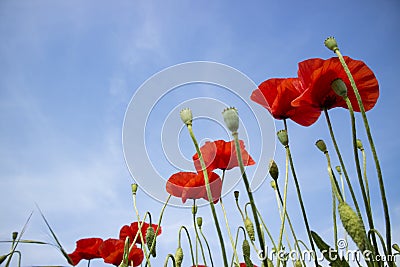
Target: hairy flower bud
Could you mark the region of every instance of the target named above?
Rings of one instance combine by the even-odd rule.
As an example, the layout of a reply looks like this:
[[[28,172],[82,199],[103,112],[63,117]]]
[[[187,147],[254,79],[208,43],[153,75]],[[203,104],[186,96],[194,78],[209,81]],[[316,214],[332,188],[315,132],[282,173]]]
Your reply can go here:
[[[197,217],[197,224],[200,229],[202,226],[202,221],[203,223],[202,217]]]
[[[156,243],[155,232],[152,226],[151,225],[147,228],[146,233],[146,237],[145,235],[147,246],[150,252],[153,257],[156,257]],[[153,249],[150,248],[153,246]],[[154,242],[154,246],[153,244]]]
[[[340,174],[341,172],[341,167],[339,165],[335,167],[338,173]]]
[[[278,178],[279,174],[279,170],[277,165],[275,161],[273,160],[271,160],[269,164],[269,172],[272,178],[276,181]]]
[[[322,140],[317,140],[315,144],[320,151],[324,153],[327,153],[328,152],[327,149],[325,142]]]
[[[327,37],[329,38],[325,39],[324,43],[326,47],[334,52],[337,50],[338,50],[338,45],[334,37]]]
[[[252,222],[247,215],[246,218],[244,222],[244,225],[249,237],[251,241],[255,241],[255,233],[254,226]]]
[[[139,186],[135,183],[133,184],[131,184],[131,186],[132,194],[135,195],[137,191],[138,187]]]
[[[183,259],[184,254],[183,253],[183,249],[180,247],[178,247],[175,253],[175,261],[176,267],[181,267]]]
[[[283,146],[287,146],[288,144],[288,138],[287,131],[285,130],[281,130],[277,132],[277,135],[279,140]]]
[[[300,260],[296,260],[295,265],[294,263],[294,267],[302,267],[302,264]]]
[[[363,151],[364,150],[362,142],[360,139],[357,139],[356,142],[357,148],[361,151]]]
[[[398,244],[393,244],[392,247],[393,249],[399,252],[400,252],[400,248]]]
[[[234,196],[236,201],[238,201],[239,195],[239,191],[235,190],[237,191],[234,191]]]
[[[343,226],[354,242],[361,251],[365,251],[367,247],[366,244],[367,238],[365,228],[363,223],[361,219],[357,214],[345,201],[339,203],[338,208],[339,213]]]
[[[243,256],[246,257],[250,257],[250,245],[247,239],[244,239],[242,244],[242,248]]]
[[[347,87],[343,80],[339,78],[336,79],[331,82],[331,87],[336,94],[342,97],[346,97],[347,95]]]
[[[197,205],[193,205],[192,208],[192,214],[197,214]]]
[[[193,118],[191,109],[187,108],[186,108],[182,110],[181,109],[180,115],[181,119],[186,126],[191,125],[192,125],[192,120]]]
[[[237,132],[239,125],[239,118],[237,109],[233,107],[229,107],[231,108],[226,108],[222,113],[225,123],[227,127],[232,133]]]

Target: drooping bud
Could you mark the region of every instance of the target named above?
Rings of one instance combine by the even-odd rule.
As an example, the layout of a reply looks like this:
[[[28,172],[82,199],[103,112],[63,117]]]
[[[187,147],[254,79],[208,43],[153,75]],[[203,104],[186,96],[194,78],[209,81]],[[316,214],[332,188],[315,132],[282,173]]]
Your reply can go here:
[[[181,119],[186,126],[191,125],[192,125],[192,120],[193,118],[191,109],[187,108],[181,110],[180,115]]]
[[[250,245],[247,239],[244,239],[242,244],[242,248],[243,256],[246,257],[250,257]]]
[[[135,182],[134,184],[131,184],[131,188],[133,196],[134,194],[135,196],[138,188],[138,186]]]
[[[400,248],[398,244],[394,244],[393,243],[392,248],[400,253]]]
[[[183,253],[183,249],[180,247],[178,247],[175,253],[175,261],[176,267],[181,267],[183,259],[184,254]]]
[[[229,107],[231,108],[226,108],[222,113],[225,123],[228,129],[233,133],[237,132],[239,125],[239,118],[237,109],[233,107]]]
[[[333,89],[336,94],[342,97],[346,97],[347,95],[347,87],[343,80],[339,78],[333,80],[331,84],[331,88]]]
[[[363,223],[361,219],[357,214],[345,201],[339,203],[338,208],[339,213],[343,226],[354,242],[361,251],[363,251],[367,248],[366,243],[367,238],[365,228]]]
[[[156,243],[155,232],[152,226],[151,225],[147,228],[146,233],[146,237],[145,235],[147,246],[151,255],[154,257],[156,257]],[[153,246],[153,249],[150,248]],[[154,246],[153,244],[154,242]]]
[[[269,172],[272,178],[276,181],[278,178],[279,174],[279,170],[277,165],[275,161],[273,160],[271,160],[269,164]]]
[[[247,233],[251,241],[255,241],[255,233],[254,226],[252,222],[247,215],[246,218],[244,222],[244,225]]]
[[[203,223],[202,217],[197,217],[197,224],[200,229],[202,226],[202,221]]]
[[[325,39],[324,43],[326,47],[334,52],[339,49],[338,46],[338,45],[334,37],[327,37],[329,38]]]
[[[281,130],[277,132],[277,134],[278,138],[282,145],[286,147],[288,144],[288,138],[287,131],[285,130]]]
[[[12,240],[15,241],[16,240],[18,236],[18,232],[13,232],[12,235]]]
[[[361,151],[363,151],[364,150],[362,142],[360,139],[357,139],[356,142],[357,148]]]
[[[238,201],[239,195],[239,191],[234,191],[234,196],[236,201]]]
[[[328,152],[327,149],[325,142],[322,140],[317,140],[315,144],[319,150],[323,152],[324,154]]]

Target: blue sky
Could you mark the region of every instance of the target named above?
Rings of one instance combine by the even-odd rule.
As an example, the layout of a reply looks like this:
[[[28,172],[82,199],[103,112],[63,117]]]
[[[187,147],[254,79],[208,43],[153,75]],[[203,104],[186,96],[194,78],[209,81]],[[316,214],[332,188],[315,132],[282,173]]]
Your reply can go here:
[[[290,77],[296,75],[298,61],[314,57],[328,58],[334,55],[323,46],[324,38],[333,35],[338,40],[342,53],[364,61],[376,73],[380,86],[380,97],[374,109],[368,113],[383,170],[392,220],[394,241],[399,242],[400,201],[397,196],[399,187],[397,163],[400,144],[397,137],[398,127],[398,82],[400,53],[398,49],[400,24],[400,3],[394,0],[376,1],[254,1],[246,4],[232,1],[116,1],[20,1],[2,0],[0,4],[0,132],[0,209],[2,216],[0,223],[0,240],[8,239],[12,231],[20,231],[31,210],[35,211],[24,238],[52,241],[35,207],[35,202],[40,206],[67,251],[73,251],[76,239],[94,236],[105,238],[117,237],[120,226],[135,221],[130,191],[131,177],[125,163],[122,144],[122,126],[126,109],[136,89],[150,77],[163,69],[180,63],[197,60],[219,62],[241,71],[257,84],[271,77]],[[314,228],[330,241],[330,189],[323,155],[314,148],[314,142],[321,137],[327,141],[329,149],[333,151],[322,116],[312,127],[304,128],[289,122],[292,148],[301,181],[305,203]],[[165,213],[163,238],[159,239],[160,257],[154,262],[155,267],[161,265],[166,254],[175,251],[177,230],[181,224],[191,225],[186,209],[170,207]],[[20,245],[23,252],[23,265],[65,264],[64,258],[54,248]],[[267,182],[256,193],[257,202],[277,235],[278,219],[274,197]],[[341,145],[345,148],[350,144],[347,111],[339,109],[330,113]],[[374,212],[378,228],[383,231],[383,219],[375,175],[371,164],[370,173]],[[162,204],[139,191],[138,204],[142,214],[149,209],[156,218]],[[299,237],[305,237],[294,194],[294,188],[290,185],[289,208],[298,224]],[[183,131],[181,139],[174,139],[171,144],[181,145],[186,158],[195,153]],[[211,237],[215,234],[211,224],[209,208],[200,208],[200,214],[206,218],[205,229]],[[229,104],[229,97],[205,88],[202,94]],[[240,223],[230,195],[224,202],[232,214],[232,226]],[[283,149],[277,145],[276,160],[281,167],[284,163]],[[201,139],[206,138],[208,132],[198,129]],[[8,246],[0,245],[0,254],[7,252]],[[352,156],[350,149],[344,157],[351,162]],[[209,138],[227,138],[226,133],[221,132],[221,137],[215,135]],[[170,113],[161,106],[157,112]],[[95,261],[92,266],[102,266],[101,261]],[[282,128],[282,122],[276,122],[276,129]],[[360,127],[360,138],[366,140]]]

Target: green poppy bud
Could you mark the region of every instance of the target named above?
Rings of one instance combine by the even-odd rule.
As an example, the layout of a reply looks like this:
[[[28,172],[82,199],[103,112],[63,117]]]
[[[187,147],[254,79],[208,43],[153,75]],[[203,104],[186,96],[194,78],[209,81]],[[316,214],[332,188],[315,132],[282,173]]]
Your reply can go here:
[[[178,247],[175,253],[175,261],[176,267],[181,267],[183,259],[184,254],[183,253],[183,249],[180,247]]]
[[[345,201],[339,203],[338,208],[339,213],[343,226],[354,242],[361,251],[365,251],[367,243],[366,245],[367,238],[365,228],[362,220],[357,214]]]
[[[238,201],[239,195],[239,191],[234,191],[234,196],[236,201]]]
[[[271,160],[269,164],[269,172],[272,178],[276,181],[278,178],[279,174],[279,170],[277,165],[274,160]]]
[[[341,167],[339,166],[337,166],[335,167],[338,173],[340,174],[341,172]]]
[[[248,216],[246,216],[246,218],[244,222],[245,228],[247,232],[250,239],[250,240],[255,241],[255,233],[254,226],[251,220],[250,220]]]
[[[279,140],[283,146],[287,146],[288,144],[288,138],[287,131],[285,130],[281,130],[277,132],[277,135]]]
[[[192,214],[197,214],[197,205],[193,205],[192,208]]]
[[[146,231],[146,236],[145,236],[148,249],[150,250],[150,254],[154,257],[156,257],[156,243],[155,232],[153,228],[154,227],[149,226]],[[151,251],[151,248],[153,245],[153,249]],[[153,244],[154,241],[154,246]]]
[[[200,229],[202,226],[202,221],[203,223],[202,217],[197,217],[197,224]]]
[[[342,97],[346,97],[347,95],[347,87],[343,80],[339,78],[338,78],[331,82],[331,87],[337,95],[341,96]]]
[[[222,113],[225,123],[228,129],[233,133],[237,132],[239,125],[239,118],[237,109],[233,107],[229,107],[231,108],[226,108]]]
[[[181,109],[180,115],[181,119],[186,126],[191,125],[192,125],[192,120],[193,118],[191,109],[187,108],[186,108],[182,110]]]
[[[133,196],[134,194],[135,196],[138,188],[138,186],[135,182],[134,184],[131,184],[131,188]]]
[[[12,235],[12,240],[16,240],[18,236],[18,232],[13,232]]]
[[[317,147],[321,152],[326,153],[328,152],[327,149],[325,142],[322,140],[318,140],[315,144]]]
[[[270,184],[273,189],[276,190],[277,188],[275,180],[271,180]]]
[[[246,257],[250,257],[250,245],[247,239],[244,239],[242,244],[242,248],[243,256]]]
[[[327,37],[329,38],[325,39],[324,43],[326,47],[334,52],[337,50],[338,50],[338,45],[334,37]]]
[[[294,263],[294,267],[302,267],[302,264],[300,260],[296,260],[295,265]]]
[[[400,248],[398,244],[394,244],[393,243],[392,248],[400,253]]]
[[[362,142],[360,139],[357,139],[356,142],[357,148],[361,151],[363,151],[364,150]]]

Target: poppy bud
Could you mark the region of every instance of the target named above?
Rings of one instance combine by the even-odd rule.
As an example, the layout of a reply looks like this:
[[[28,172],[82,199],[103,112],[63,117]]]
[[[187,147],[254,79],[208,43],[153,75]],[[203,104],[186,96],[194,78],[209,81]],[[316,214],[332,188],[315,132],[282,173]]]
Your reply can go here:
[[[197,205],[193,205],[192,208],[192,214],[196,214],[197,212]]]
[[[283,146],[287,146],[288,144],[288,138],[287,131],[285,130],[281,130],[277,132],[277,135],[279,140]]]
[[[239,118],[237,109],[233,107],[229,107],[231,108],[226,108],[222,113],[225,123],[228,129],[232,132],[237,132],[239,125]]]
[[[302,264],[300,260],[296,260],[295,265],[294,263],[294,267],[302,267]]]
[[[337,166],[335,167],[338,173],[340,174],[341,172],[341,167],[339,166]]]
[[[360,139],[357,139],[356,142],[357,148],[361,151],[363,151],[364,150],[362,142]]]
[[[270,183],[271,187],[275,190],[277,189],[275,180],[272,180]]]
[[[338,45],[334,37],[327,37],[329,38],[325,39],[324,43],[326,47],[334,52],[337,50],[338,50]]]
[[[393,249],[399,252],[400,252],[400,248],[398,244],[393,244],[392,247]]]
[[[175,261],[176,267],[181,267],[181,266],[183,259],[184,254],[183,253],[183,249],[180,247],[178,247],[175,253]]]
[[[333,80],[331,84],[331,88],[333,89],[336,94],[342,97],[346,97],[347,95],[347,87],[343,80],[339,78]]]
[[[234,196],[236,201],[238,201],[239,195],[239,191],[234,191]]]
[[[135,183],[133,184],[131,184],[132,194],[135,195],[136,195],[137,189],[138,189],[138,185]]]
[[[150,250],[150,254],[154,257],[156,257],[156,243],[155,232],[152,226],[151,225],[147,228],[146,232],[146,236],[145,236],[148,249]],[[151,251],[151,248],[153,245],[153,249]],[[153,244],[154,241],[154,246]]]
[[[343,201],[339,203],[338,208],[339,213],[343,226],[354,242],[361,251],[365,251],[366,247],[366,242],[367,238],[364,225],[361,219],[347,203]]]
[[[12,235],[12,240],[16,240],[18,236],[18,232],[13,232]]]
[[[242,244],[242,248],[243,256],[246,257],[250,257],[250,245],[247,239],[244,239]]]
[[[279,170],[277,165],[275,161],[273,160],[271,160],[269,164],[269,172],[272,178],[276,181],[278,178],[279,174]]]
[[[323,152],[323,153],[327,153],[328,152],[327,149],[325,142],[322,140],[318,140],[315,144],[319,150]]]
[[[251,220],[250,220],[248,216],[246,216],[246,218],[244,222],[245,228],[247,232],[250,239],[250,240],[255,241],[255,233],[254,226]]]
[[[203,223],[202,218],[203,217],[197,217],[197,224],[200,229],[202,226],[202,221]]]
[[[186,126],[191,125],[192,125],[192,120],[193,118],[191,109],[187,108],[186,108],[182,110],[181,109],[180,115],[181,119]]]

